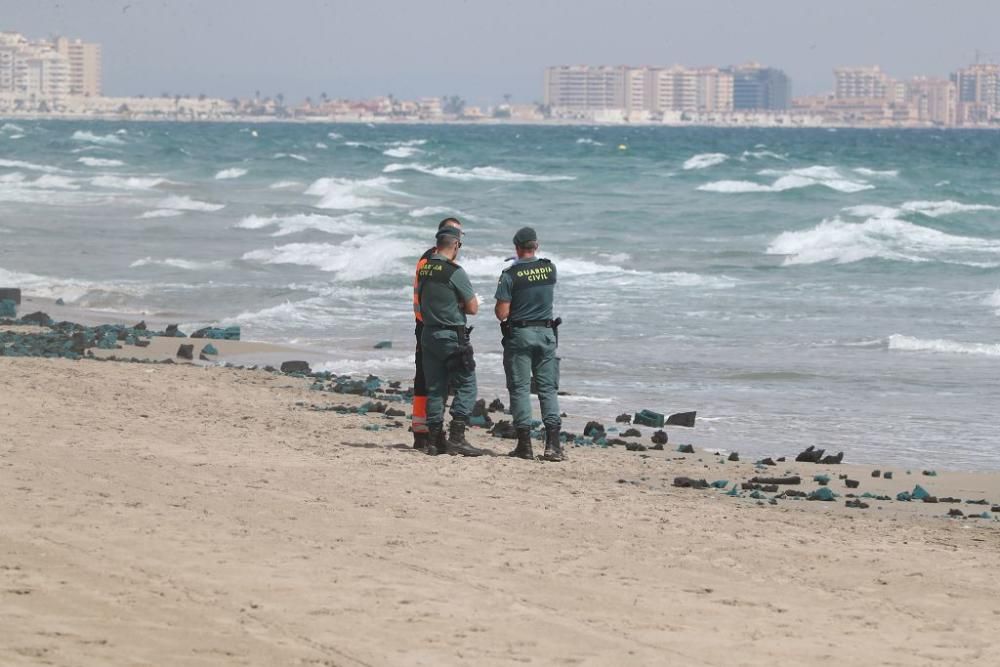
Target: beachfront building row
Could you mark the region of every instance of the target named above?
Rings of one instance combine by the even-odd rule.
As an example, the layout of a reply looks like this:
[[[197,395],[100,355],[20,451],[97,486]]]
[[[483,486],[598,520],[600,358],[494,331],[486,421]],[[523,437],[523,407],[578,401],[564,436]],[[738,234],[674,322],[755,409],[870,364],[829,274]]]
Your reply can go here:
[[[32,103],[42,101],[51,104],[69,96],[96,97],[101,96],[101,45],[60,37],[49,40],[32,41],[17,32],[0,32],[0,95],[9,99]]]
[[[782,71],[752,63],[744,66],[727,68],[670,66],[653,67],[569,65],[546,68],[544,75],[544,104],[556,116],[586,112],[620,112],[626,117],[639,120],[672,112],[703,113],[726,113],[736,111],[783,111],[790,106],[790,81]]]

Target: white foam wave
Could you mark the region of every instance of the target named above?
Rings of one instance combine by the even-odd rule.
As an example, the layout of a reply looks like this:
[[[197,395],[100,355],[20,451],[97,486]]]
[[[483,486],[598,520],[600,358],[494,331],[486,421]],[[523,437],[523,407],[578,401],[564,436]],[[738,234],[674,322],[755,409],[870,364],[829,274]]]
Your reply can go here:
[[[325,143],[321,142],[317,142],[314,144],[315,148],[323,150],[328,149],[328,145]]]
[[[408,261],[414,258],[413,244],[402,240],[378,235],[355,236],[341,244],[315,243],[295,243],[246,252],[241,259],[268,264],[290,264],[313,267],[322,271],[334,273],[336,279],[348,282],[355,282],[390,273],[410,270]],[[370,246],[372,250],[368,252],[363,251]]]
[[[400,181],[383,177],[377,177],[372,179],[358,180],[339,178],[322,178],[315,181],[306,189],[305,194],[321,197],[315,207],[324,209],[351,210],[382,206],[388,204],[381,197],[387,194],[403,195],[388,186]]]
[[[173,217],[180,216],[184,213],[182,210],[172,209],[156,209],[142,213],[139,217],[141,219],[149,219]]]
[[[308,162],[309,160],[304,156],[298,154],[292,153],[277,153],[272,156],[275,159],[280,159],[287,158],[292,159],[303,162]]]
[[[81,131],[77,130],[72,136],[72,140],[80,142],[85,142],[100,145],[123,145],[125,142],[119,137],[112,134],[101,136],[88,131]]]
[[[780,192],[816,186],[823,186],[840,192],[851,193],[872,189],[874,186],[862,181],[849,180],[834,168],[817,165],[811,167],[789,170],[764,169],[757,173],[767,176],[778,176],[777,180],[770,185],[747,181],[718,181],[702,185],[697,189],[702,191],[724,193],[753,193]]]
[[[930,217],[939,217],[957,213],[987,211],[995,211],[1000,210],[997,206],[981,204],[964,204],[950,200],[942,201],[913,201],[905,202],[901,207],[902,211],[918,213]]]
[[[745,161],[749,158],[763,159],[768,158],[787,161],[787,156],[779,154],[766,150],[757,150],[753,151],[743,151],[740,157],[741,161]]]
[[[966,343],[941,339],[922,339],[899,334],[893,334],[888,337],[888,350],[943,353],[995,357],[1000,357],[1000,344],[992,343]]]
[[[887,217],[875,217],[860,223],[850,223],[837,218],[825,220],[812,229],[784,232],[774,239],[766,250],[768,254],[785,255],[784,265],[810,264],[829,262],[844,264],[875,258],[909,262],[946,261],[974,266],[982,264],[969,257],[969,253],[995,255],[1000,253],[1000,241],[952,235],[906,221]]]
[[[31,171],[36,171],[46,173],[67,173],[66,170],[47,165],[42,165],[34,163],[18,160],[0,159],[0,167],[18,169],[23,169]]]
[[[214,178],[217,180],[224,180],[240,178],[248,173],[248,170],[244,168],[229,168],[221,170],[215,174]]]
[[[120,295],[124,294],[138,296],[145,294],[149,289],[149,285],[130,283],[103,284],[83,280],[67,279],[23,272],[11,271],[0,268],[0,284],[15,285],[19,286],[27,296],[49,299],[61,298],[70,303],[76,303],[86,306],[85,296],[111,293]]]
[[[334,140],[343,138],[341,137],[343,136],[335,132],[328,132],[327,137]]]
[[[862,167],[853,169],[854,172],[863,176],[870,177],[878,177],[889,178],[896,177],[900,174],[898,170],[876,170]]]
[[[411,147],[422,146],[427,143],[427,139],[413,139],[409,140],[405,140],[390,142],[385,145],[391,146],[402,147]]]
[[[110,159],[87,157],[78,158],[78,162],[90,167],[112,167],[123,166],[124,162],[114,159]]]
[[[303,183],[296,181],[290,181],[287,180],[283,181],[279,181],[269,185],[269,189],[286,189],[298,187],[302,187]]]
[[[728,160],[729,155],[721,153],[706,153],[694,155],[683,163],[683,170],[698,170],[708,168],[722,163]]]
[[[984,304],[997,309],[996,313],[1000,316],[1000,289],[998,289],[989,296],[984,300]]]
[[[201,262],[177,258],[154,259],[148,256],[130,263],[130,268],[137,268],[149,266],[163,266],[188,270],[200,270],[226,268],[227,263],[223,261]]]
[[[223,204],[216,204],[195,200],[187,196],[172,195],[158,202],[157,206],[162,209],[172,209],[182,211],[196,211],[211,212],[220,210],[226,206]]]
[[[12,123],[4,123],[0,128],[0,132],[12,132],[21,133],[25,132],[24,128]]]
[[[12,134],[8,136],[8,139],[13,140],[17,140],[25,137],[27,135],[21,134]]]
[[[404,146],[399,146],[401,147],[391,148],[383,151],[383,155],[395,158],[408,158],[422,152],[420,149],[414,147]]]
[[[80,186],[75,183],[74,179],[64,176],[52,174],[45,174],[34,181],[25,185],[32,187],[42,189],[79,190]]]
[[[405,164],[393,163],[384,167],[383,172],[388,173],[403,171],[414,171],[440,177],[463,181],[473,181],[477,180],[511,182],[549,182],[575,180],[574,176],[554,175],[534,175],[515,172],[493,166],[477,167],[467,169],[456,167],[432,167],[418,163]]]
[[[271,235],[277,237],[293,234],[309,230],[313,230],[331,234],[349,234],[355,232],[363,222],[363,218],[358,214],[350,214],[336,218],[322,215],[310,214],[300,214],[291,216],[272,216],[267,218],[253,215],[243,218],[235,227],[245,229],[261,229],[269,227],[278,227]]]
[[[456,217],[460,220],[479,221],[479,217],[453,208],[442,206],[429,206],[413,209],[409,211],[409,216],[414,218],[431,217],[442,219],[446,217]]]
[[[150,190],[168,181],[166,179],[157,177],[123,177],[111,175],[103,175],[91,179],[91,183],[98,187],[123,190]]]
[[[870,218],[893,218],[899,214],[899,209],[880,205],[858,205],[843,209],[843,212],[853,217]]]
[[[588,145],[601,146],[605,145],[603,143],[587,137],[581,137],[576,140],[576,144]]]

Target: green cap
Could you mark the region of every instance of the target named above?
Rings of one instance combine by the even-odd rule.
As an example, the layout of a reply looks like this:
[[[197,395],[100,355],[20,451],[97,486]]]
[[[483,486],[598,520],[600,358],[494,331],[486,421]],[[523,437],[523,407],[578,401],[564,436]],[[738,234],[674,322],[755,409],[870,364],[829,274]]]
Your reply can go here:
[[[530,242],[537,242],[538,238],[534,229],[530,227],[523,227],[517,231],[513,238],[514,245],[520,247]]]
[[[436,238],[440,238],[442,236],[453,236],[457,238],[461,239],[462,235],[462,231],[458,228],[451,226],[447,226],[437,231]]]

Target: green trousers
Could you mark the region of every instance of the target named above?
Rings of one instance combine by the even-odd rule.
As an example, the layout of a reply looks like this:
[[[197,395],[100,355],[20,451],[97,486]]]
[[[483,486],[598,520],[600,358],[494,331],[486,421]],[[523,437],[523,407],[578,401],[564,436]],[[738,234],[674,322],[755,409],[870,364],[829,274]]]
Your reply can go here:
[[[556,352],[557,348],[555,335],[551,329],[543,327],[513,328],[504,346],[504,367],[513,421],[515,428],[526,428],[531,426],[531,380],[533,374],[536,382],[543,424],[547,427],[562,426],[558,402],[559,368]]]
[[[454,386],[456,393],[452,403],[450,413],[453,419],[460,419],[468,421],[477,398],[477,385],[475,372],[448,370],[448,358],[456,353],[459,348],[458,334],[453,330],[424,326],[421,336],[421,344],[423,360],[423,369],[427,387],[427,426],[442,425],[444,418],[444,405],[447,399],[450,386]]]

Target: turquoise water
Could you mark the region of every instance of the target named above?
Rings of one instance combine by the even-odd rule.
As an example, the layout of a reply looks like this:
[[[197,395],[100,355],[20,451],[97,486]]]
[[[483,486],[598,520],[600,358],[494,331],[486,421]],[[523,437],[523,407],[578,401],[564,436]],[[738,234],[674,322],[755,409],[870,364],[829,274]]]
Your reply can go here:
[[[486,398],[502,394],[498,334],[491,316],[492,290],[516,228],[530,223],[560,270],[558,311],[566,322],[562,332],[564,407],[572,416],[607,419],[624,410],[700,411],[698,429],[673,435],[698,446],[736,449],[748,455],[786,454],[811,444],[845,451],[856,461],[994,469],[1000,466],[1000,428],[994,414],[1000,402],[1000,135],[987,132],[772,130],[491,126],[219,125],[0,121],[0,282],[90,308],[161,315],[186,324],[241,324],[246,338],[307,344],[337,372],[373,372],[406,379],[411,362],[410,275],[440,218],[453,213],[467,222],[463,261],[486,304],[474,335]],[[372,343],[393,339],[394,349],[373,351]]]

